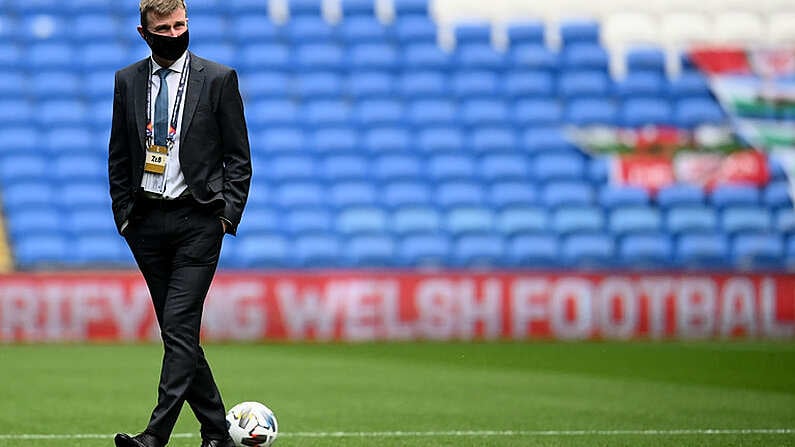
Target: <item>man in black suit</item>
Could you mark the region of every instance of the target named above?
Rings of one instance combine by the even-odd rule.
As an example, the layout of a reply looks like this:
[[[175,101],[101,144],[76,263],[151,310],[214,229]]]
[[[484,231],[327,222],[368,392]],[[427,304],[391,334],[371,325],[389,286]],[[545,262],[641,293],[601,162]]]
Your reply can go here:
[[[157,402],[145,431],[133,437],[120,432],[115,439],[116,447],[161,447],[167,443],[184,402],[188,403],[201,425],[202,447],[233,446],[227,430],[225,408],[200,343],[199,337],[203,304],[217,265],[222,239],[225,233],[235,234],[247,199],[251,174],[250,154],[245,119],[235,71],[187,52],[189,35],[185,0],[141,0],[141,24],[137,29],[152,51],[152,56],[116,72],[112,126],[109,147],[109,179],[114,217],[118,230],[125,238],[147,283],[163,341],[164,351]]]

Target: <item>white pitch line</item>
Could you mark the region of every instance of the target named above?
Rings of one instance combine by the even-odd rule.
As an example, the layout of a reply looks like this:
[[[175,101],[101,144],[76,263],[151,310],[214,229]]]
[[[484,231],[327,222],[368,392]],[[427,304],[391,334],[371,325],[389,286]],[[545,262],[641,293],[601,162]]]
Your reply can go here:
[[[490,437],[509,436],[526,437],[579,436],[615,436],[628,435],[651,436],[715,435],[784,435],[795,434],[795,428],[764,428],[762,429],[675,429],[643,430],[462,430],[440,431],[387,431],[365,432],[290,432],[280,433],[278,437],[309,438],[376,438],[399,437]],[[112,439],[114,434],[0,434],[0,440],[58,440],[81,439]],[[196,438],[200,436],[195,433],[176,433],[171,438]]]

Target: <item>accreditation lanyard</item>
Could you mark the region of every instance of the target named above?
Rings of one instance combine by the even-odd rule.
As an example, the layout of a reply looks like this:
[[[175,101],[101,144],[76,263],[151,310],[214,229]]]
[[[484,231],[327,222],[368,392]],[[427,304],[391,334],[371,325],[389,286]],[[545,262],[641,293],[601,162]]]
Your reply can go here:
[[[169,150],[173,146],[176,135],[177,123],[183,95],[185,88],[189,66],[190,53],[187,53],[184,61],[177,92],[176,98],[166,139]],[[154,145],[153,112],[151,106],[152,87],[151,78],[154,68],[153,62],[150,57],[150,75],[147,81],[147,100],[146,104],[147,116],[146,136],[147,140],[147,148]],[[161,83],[166,83],[165,77]],[[161,84],[160,88],[164,87]]]

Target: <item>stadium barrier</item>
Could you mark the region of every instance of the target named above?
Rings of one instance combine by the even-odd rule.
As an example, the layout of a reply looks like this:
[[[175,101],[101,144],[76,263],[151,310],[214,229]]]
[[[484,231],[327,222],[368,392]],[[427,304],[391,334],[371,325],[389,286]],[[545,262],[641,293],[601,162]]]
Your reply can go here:
[[[206,341],[242,340],[261,341],[473,340],[588,339],[741,339],[748,338],[795,339],[795,276],[782,274],[610,274],[499,272],[448,272],[428,273],[406,272],[334,272],[233,273],[221,271],[214,282],[205,305],[203,336]],[[159,335],[145,284],[138,274],[121,272],[86,274],[17,274],[0,276],[0,342],[73,342],[88,341],[133,342],[157,340]]]

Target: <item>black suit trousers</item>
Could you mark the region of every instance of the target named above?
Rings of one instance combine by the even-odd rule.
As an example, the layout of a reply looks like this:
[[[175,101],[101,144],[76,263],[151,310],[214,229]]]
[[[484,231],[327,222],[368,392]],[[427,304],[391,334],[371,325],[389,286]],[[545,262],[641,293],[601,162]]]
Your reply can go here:
[[[163,341],[164,352],[158,392],[158,399],[146,431],[167,442],[185,401],[189,404],[201,425],[202,437],[209,439],[223,438],[227,432],[224,405],[200,343],[200,329],[204,302],[217,266],[223,235],[223,229],[217,210],[201,205],[190,199],[181,199],[176,201],[140,200],[137,204],[124,235],[148,286]]]

